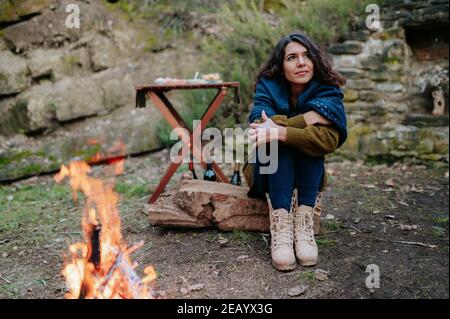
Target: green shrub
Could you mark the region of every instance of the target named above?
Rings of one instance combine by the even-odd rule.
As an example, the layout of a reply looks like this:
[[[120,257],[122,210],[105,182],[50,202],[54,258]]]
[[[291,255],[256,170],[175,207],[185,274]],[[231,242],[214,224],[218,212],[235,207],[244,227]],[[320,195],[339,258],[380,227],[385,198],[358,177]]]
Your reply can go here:
[[[307,34],[320,44],[326,44],[337,39],[351,28],[351,23],[359,18],[359,22],[363,21],[362,17],[366,17],[365,6],[372,1],[362,0],[307,0],[299,2],[291,0],[271,1],[253,1],[236,0],[223,4],[217,15],[218,22],[222,29],[218,35],[205,38],[201,46],[204,58],[203,64],[208,68],[220,73],[225,81],[239,81],[241,85],[241,91],[242,105],[238,108],[232,104],[225,104],[225,113],[239,121],[244,120],[253,95],[251,84],[254,80],[259,69],[269,56],[272,50],[281,37],[294,31],[300,31]],[[271,10],[271,14],[263,10]]]

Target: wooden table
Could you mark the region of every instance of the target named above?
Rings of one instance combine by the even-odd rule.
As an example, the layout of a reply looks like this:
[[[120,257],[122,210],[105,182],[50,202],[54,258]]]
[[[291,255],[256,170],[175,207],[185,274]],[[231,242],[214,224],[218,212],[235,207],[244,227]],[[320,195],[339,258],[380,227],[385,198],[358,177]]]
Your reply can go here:
[[[193,142],[200,137],[207,124],[218,109],[226,96],[228,87],[234,89],[235,97],[235,101],[239,104],[239,82],[224,82],[220,83],[215,83],[207,84],[203,83],[195,84],[172,84],[150,85],[136,85],[136,107],[145,107],[146,96],[148,97],[163,115],[172,128],[184,128],[188,130],[190,134],[190,142],[183,141],[183,143],[188,143],[190,151],[201,163],[201,165],[206,169],[206,164],[202,156],[201,150],[197,150]],[[192,131],[189,128],[165,95],[165,92],[176,90],[192,90],[194,89],[217,89],[217,93],[212,100],[202,116],[199,124]],[[163,191],[168,182],[181,164],[181,162],[177,163],[171,162],[166,172],[155,191],[149,200],[149,203],[153,203]],[[216,174],[219,181],[229,183],[229,179],[224,174],[218,165],[212,161],[212,167]]]

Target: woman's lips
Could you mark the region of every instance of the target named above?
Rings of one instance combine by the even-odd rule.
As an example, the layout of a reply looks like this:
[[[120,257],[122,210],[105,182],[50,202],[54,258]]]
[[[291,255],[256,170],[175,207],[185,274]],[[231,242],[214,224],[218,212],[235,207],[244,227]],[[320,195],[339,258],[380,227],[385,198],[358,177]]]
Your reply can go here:
[[[309,71],[298,71],[300,72],[296,72],[295,75],[298,76],[302,77],[306,75],[308,72]]]

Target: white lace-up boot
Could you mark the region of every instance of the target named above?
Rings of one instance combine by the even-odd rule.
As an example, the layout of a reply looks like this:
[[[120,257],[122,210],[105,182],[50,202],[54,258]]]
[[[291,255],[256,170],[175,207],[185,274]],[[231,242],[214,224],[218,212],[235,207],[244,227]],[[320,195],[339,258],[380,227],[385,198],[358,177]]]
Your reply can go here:
[[[267,193],[266,195],[269,208],[271,243],[271,248],[272,264],[276,270],[293,270],[296,266],[296,261],[293,244],[293,214],[282,208],[274,210],[271,204],[271,202]]]
[[[314,226],[313,215],[314,217],[313,207],[302,205],[299,208],[296,200],[295,202],[293,211],[294,225],[294,238],[295,252],[297,259],[302,266],[312,266],[317,264],[318,256],[318,248],[314,236]]]

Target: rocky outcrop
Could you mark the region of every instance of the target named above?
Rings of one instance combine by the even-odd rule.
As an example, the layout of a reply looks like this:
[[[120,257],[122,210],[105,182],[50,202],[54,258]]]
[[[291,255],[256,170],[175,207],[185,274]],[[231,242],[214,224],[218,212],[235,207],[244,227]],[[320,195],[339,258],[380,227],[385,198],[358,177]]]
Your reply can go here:
[[[18,1],[8,0],[4,0],[0,2],[0,25],[6,25],[16,23],[28,19],[33,16],[40,14],[47,6],[51,5],[53,1],[49,0],[26,0]]]
[[[0,181],[8,181],[33,175],[57,170],[61,164],[77,158],[89,159],[96,155],[96,160],[106,159],[110,153],[110,149],[120,141],[125,144],[125,154],[138,154],[161,148],[156,130],[163,118],[155,108],[135,109],[135,85],[152,82],[154,78],[170,74],[177,75],[176,65],[172,63],[165,65],[165,61],[173,61],[177,52],[170,50],[155,54],[145,53],[141,34],[106,9],[103,2],[58,0],[60,1],[44,1],[29,15],[2,14],[0,21],[0,51]],[[77,3],[82,13],[81,29],[68,29],[64,24],[66,16],[65,8],[68,3]],[[189,58],[190,53],[183,55]]]
[[[136,154],[160,148],[156,132],[157,124],[163,122],[160,114],[153,108],[136,110],[134,85],[152,82],[155,78],[165,76],[184,77],[180,70],[196,63],[198,53],[182,45],[175,49],[166,43],[157,41],[158,25],[136,26],[124,20],[105,7],[105,1],[59,0],[17,1],[5,0],[0,2],[0,181],[11,180],[57,169],[61,163],[76,158],[89,158],[99,151],[106,158],[109,148],[120,139],[125,144],[127,154]],[[342,36],[342,41],[328,47],[334,66],[349,80],[344,90],[349,129],[349,139],[336,155],[351,158],[386,156],[397,158],[412,156],[426,160],[448,160],[448,44],[440,36],[448,25],[448,0],[412,1],[392,0],[390,6],[382,6],[382,27],[376,31],[370,31],[363,25]],[[205,15],[206,21],[192,13],[186,23],[203,35],[218,33],[213,15]],[[82,20],[80,30],[65,27],[66,6],[73,3],[79,6]],[[442,89],[445,105],[444,115],[433,115],[433,92]],[[422,34],[437,35],[431,44]]]
[[[6,95],[15,94],[23,91],[30,85],[28,76],[28,72],[27,63],[25,59],[21,57],[15,55],[8,51],[2,51],[0,54],[0,95]]]
[[[448,1],[403,1],[397,0],[382,8],[381,17],[381,29],[374,31],[368,31],[363,24],[360,30],[351,31],[345,38],[343,42],[332,45],[328,50],[332,57],[334,66],[347,78],[347,84],[344,89],[344,97],[349,127],[349,139],[337,153],[341,156],[353,158],[381,157],[400,158],[407,156],[428,160],[448,160],[448,134],[448,43],[438,37],[442,24],[448,26]],[[446,109],[443,115],[432,115],[433,105],[432,92],[438,89],[443,90]],[[416,38],[420,32],[435,34],[434,42],[422,48],[424,39]],[[433,52],[433,46],[441,47],[443,42],[447,48],[446,59],[441,52],[433,57],[422,52],[426,51]]]
[[[0,136],[0,181],[7,181],[57,170],[64,163],[78,159],[98,162],[117,155],[113,151],[118,142],[125,146],[121,155],[130,154],[138,154],[160,148],[159,141],[156,134],[156,124],[163,119],[156,109],[152,108],[138,109],[122,107],[107,115],[93,117],[80,122],[75,122],[67,126],[55,129],[52,134],[38,139],[21,135],[14,135],[7,138]]]

